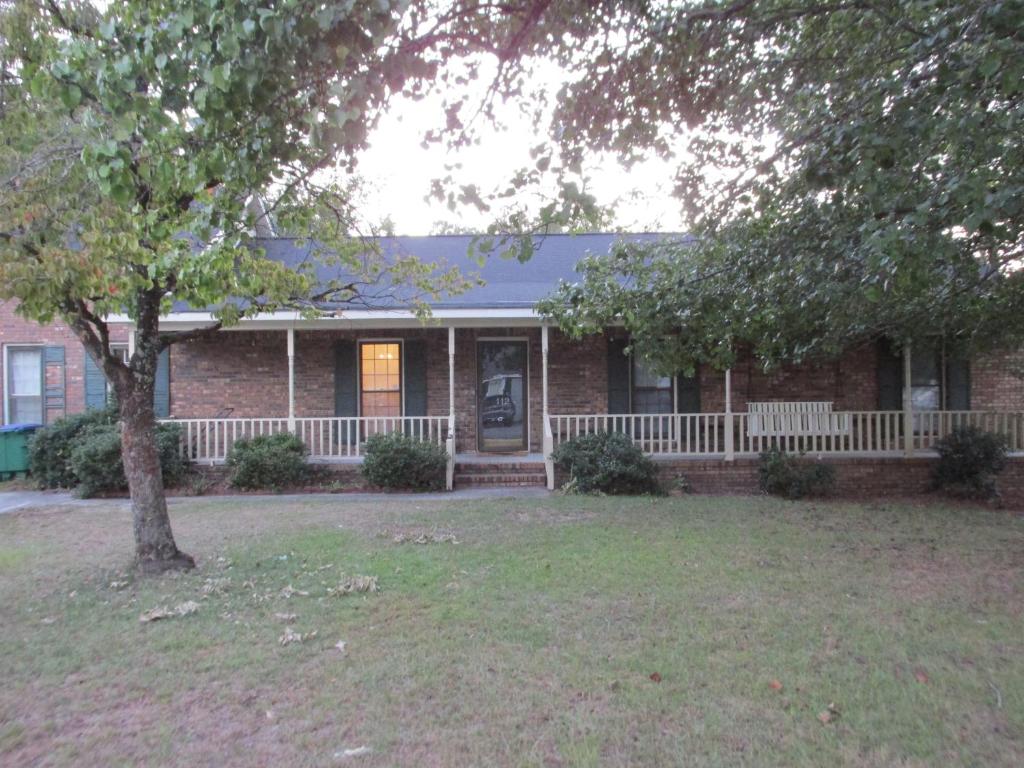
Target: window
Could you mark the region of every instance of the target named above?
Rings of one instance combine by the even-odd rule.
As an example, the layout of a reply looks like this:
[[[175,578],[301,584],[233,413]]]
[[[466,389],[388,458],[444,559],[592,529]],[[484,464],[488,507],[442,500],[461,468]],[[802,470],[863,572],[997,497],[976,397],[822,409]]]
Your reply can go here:
[[[114,357],[119,357],[121,361],[127,365],[129,362],[128,344],[110,344],[110,350]],[[104,377],[106,397],[108,404],[113,394],[113,389],[109,381]]]
[[[941,393],[941,367],[938,355],[928,352],[923,354],[911,355],[911,396],[912,406],[915,411],[929,411],[940,410],[942,402]]]
[[[361,416],[392,417],[402,416],[401,388],[401,348],[399,343],[364,342],[360,346],[360,369],[361,375],[360,412]]]
[[[43,349],[38,347],[7,347],[7,399],[6,424],[30,423],[43,424]]]
[[[672,376],[660,376],[654,373],[643,361],[635,360],[633,365],[632,388],[632,413],[649,414],[673,413]]]

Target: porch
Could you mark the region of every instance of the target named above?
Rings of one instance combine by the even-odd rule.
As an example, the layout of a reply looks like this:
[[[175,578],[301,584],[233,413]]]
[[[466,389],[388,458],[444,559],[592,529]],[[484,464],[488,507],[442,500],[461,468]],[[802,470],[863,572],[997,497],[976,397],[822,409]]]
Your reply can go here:
[[[182,425],[184,454],[195,463],[223,463],[236,440],[287,431],[298,435],[308,447],[311,462],[360,463],[367,438],[372,434],[398,432],[442,446],[448,455],[447,486],[452,487],[456,464],[543,464],[547,487],[555,486],[551,452],[560,444],[579,435],[613,431],[628,435],[643,451],[663,461],[696,459],[727,462],[754,457],[772,448],[824,457],[920,457],[932,455],[935,443],[957,426],[973,425],[1005,436],[1011,452],[1024,452],[1024,408],[916,409],[910,353],[903,357],[902,409],[871,409],[884,383],[873,351],[855,350],[834,365],[804,367],[764,380],[747,371],[734,387],[735,372],[702,371],[694,378],[652,376],[621,356],[622,342],[613,331],[575,342],[534,320],[513,323],[507,318],[499,325],[456,324],[425,329],[409,324],[368,328],[304,326],[295,321],[280,329],[227,331],[209,340],[175,347],[170,360],[168,420]],[[659,405],[661,412],[627,412],[645,404]]]

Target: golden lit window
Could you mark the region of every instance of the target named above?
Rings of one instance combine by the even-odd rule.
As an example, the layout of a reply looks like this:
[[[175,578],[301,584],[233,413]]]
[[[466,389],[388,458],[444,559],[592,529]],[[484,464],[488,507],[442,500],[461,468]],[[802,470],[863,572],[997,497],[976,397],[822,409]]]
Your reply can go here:
[[[361,395],[361,415],[366,416],[401,416],[401,349],[399,343],[385,343],[368,342],[360,344]]]

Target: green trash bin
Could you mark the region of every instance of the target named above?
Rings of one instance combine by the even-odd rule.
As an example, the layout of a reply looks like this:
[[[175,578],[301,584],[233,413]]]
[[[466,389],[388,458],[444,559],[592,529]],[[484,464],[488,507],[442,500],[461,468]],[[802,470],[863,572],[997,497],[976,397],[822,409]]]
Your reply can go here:
[[[28,440],[40,425],[36,424],[14,424],[0,427],[0,480],[9,479],[19,474],[27,473],[29,468],[28,455]]]

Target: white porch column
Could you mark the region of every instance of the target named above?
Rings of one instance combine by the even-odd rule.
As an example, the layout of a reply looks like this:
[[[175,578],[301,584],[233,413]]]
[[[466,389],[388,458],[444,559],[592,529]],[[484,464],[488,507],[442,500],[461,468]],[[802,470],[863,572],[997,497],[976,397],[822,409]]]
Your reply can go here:
[[[914,422],[912,396],[912,380],[911,347],[908,342],[903,348],[903,409],[904,431],[904,453],[906,457],[912,457],[914,448],[913,444]]]
[[[446,449],[448,456],[446,472],[446,490],[453,490],[454,482],[454,473],[456,446],[455,427],[455,329],[452,325],[448,327],[449,381],[449,400],[448,433],[446,441]]]
[[[455,407],[455,327],[448,327],[448,334],[449,377],[449,415],[450,419],[454,419]]]
[[[294,328],[287,328],[287,335],[288,378],[288,430],[294,433],[295,429],[295,372],[294,368],[295,354],[295,335]]]
[[[542,354],[542,406],[543,432],[542,451],[545,465],[546,483],[547,490],[553,490],[555,483],[554,465],[551,456],[553,449],[553,438],[549,415],[549,388],[548,373],[549,351],[549,329],[547,325],[542,325],[541,330]]]
[[[133,357],[136,349],[136,331],[134,328],[129,330],[128,334],[127,347],[128,356],[129,360]]]
[[[731,398],[731,368],[725,370],[725,425],[724,442],[725,460],[730,462],[734,460],[735,453],[734,446],[734,422]]]
[[[543,325],[541,329],[542,355],[542,411],[544,419],[547,419],[549,411],[548,361],[549,359],[549,329],[547,325]]]

